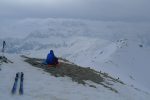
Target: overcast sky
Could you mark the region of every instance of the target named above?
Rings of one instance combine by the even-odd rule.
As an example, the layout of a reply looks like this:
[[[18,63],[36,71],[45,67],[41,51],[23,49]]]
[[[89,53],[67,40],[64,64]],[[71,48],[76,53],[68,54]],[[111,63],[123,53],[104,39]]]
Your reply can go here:
[[[63,18],[72,18],[95,19],[109,21],[129,21],[139,22],[144,21],[149,22],[150,20],[150,0],[0,0],[0,19],[2,20],[7,19],[11,19],[33,18],[48,18],[52,17]]]

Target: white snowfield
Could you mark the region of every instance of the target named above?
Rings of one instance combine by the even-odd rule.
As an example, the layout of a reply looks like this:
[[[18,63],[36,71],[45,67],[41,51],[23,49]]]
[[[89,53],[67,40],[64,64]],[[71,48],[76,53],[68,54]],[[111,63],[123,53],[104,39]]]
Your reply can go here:
[[[1,67],[2,69],[0,73],[0,99],[3,100],[19,100],[17,99],[24,100],[102,100],[148,100],[148,98],[150,98],[149,94],[143,91],[134,88],[134,87],[127,85],[122,85],[117,83],[113,85],[119,92],[120,93],[116,93],[100,85],[95,85],[98,87],[96,88],[82,85],[72,81],[70,78],[66,77],[64,78],[51,76],[51,75],[38,68],[33,67],[22,60],[25,60],[17,55],[9,55],[9,59],[10,59],[15,63],[11,64],[3,64]],[[16,72],[24,72],[24,93],[23,95],[19,95],[19,85],[18,85],[16,93],[12,95],[11,91],[15,77]]]
[[[9,25],[7,31],[5,27],[1,27],[0,34],[4,33],[11,38],[6,38],[6,36],[2,36],[0,39],[1,44],[4,39],[7,43],[6,50],[6,56],[15,63],[11,64],[4,64],[0,65],[1,70],[0,71],[0,100],[19,100],[17,99],[26,100],[150,100],[150,82],[149,75],[150,67],[149,69],[150,61],[149,63],[150,55],[150,41],[148,32],[150,32],[147,27],[149,25],[143,25],[136,23],[129,24],[125,23],[117,22],[118,23],[108,22],[88,21],[68,19],[29,19],[25,20],[19,21],[14,22],[14,25]],[[95,85],[98,87],[96,88],[81,85],[71,81],[71,79],[67,77],[65,78],[58,78],[54,77],[40,69],[34,67],[24,62],[20,55],[23,54],[32,57],[45,58],[50,49],[54,50],[55,55],[66,59],[78,65],[85,67],[90,67],[96,70],[108,73],[110,75],[123,81],[127,85],[122,85],[117,83],[113,85],[118,91],[120,93],[115,93],[100,85]],[[12,88],[16,72],[24,72],[25,76],[24,83],[24,95],[20,96],[18,92],[14,95],[11,94],[11,88]],[[141,31],[137,31],[140,27]],[[15,38],[13,37],[18,36]]]

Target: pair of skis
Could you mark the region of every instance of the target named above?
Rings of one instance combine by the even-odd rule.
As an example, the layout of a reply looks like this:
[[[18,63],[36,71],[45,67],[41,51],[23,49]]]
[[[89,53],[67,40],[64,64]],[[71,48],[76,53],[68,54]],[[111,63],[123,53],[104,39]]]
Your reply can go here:
[[[12,91],[12,94],[16,93],[18,81],[19,79],[20,78],[20,83],[19,94],[21,94],[22,96],[23,92],[23,87],[24,73],[23,72],[19,73],[20,72],[16,73],[16,75],[13,87],[11,93]],[[19,76],[20,76],[20,77],[19,77]]]

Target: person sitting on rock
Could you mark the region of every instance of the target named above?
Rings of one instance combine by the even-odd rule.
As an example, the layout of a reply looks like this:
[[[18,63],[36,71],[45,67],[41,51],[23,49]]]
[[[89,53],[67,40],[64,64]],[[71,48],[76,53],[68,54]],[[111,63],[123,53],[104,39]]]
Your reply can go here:
[[[51,65],[57,65],[58,63],[58,59],[54,54],[53,50],[50,50],[50,53],[47,55],[46,64]]]

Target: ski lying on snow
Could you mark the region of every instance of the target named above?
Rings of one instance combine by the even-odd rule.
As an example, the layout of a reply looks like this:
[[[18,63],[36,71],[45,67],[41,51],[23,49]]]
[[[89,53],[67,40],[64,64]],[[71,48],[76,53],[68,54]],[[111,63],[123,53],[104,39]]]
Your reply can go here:
[[[21,72],[20,81],[20,83],[19,94],[21,94],[22,96],[23,92],[23,86],[24,74],[25,73]]]
[[[13,87],[11,93],[12,91],[12,95],[13,94],[16,92],[18,79],[19,77],[19,73],[20,72],[16,73],[16,75]]]

